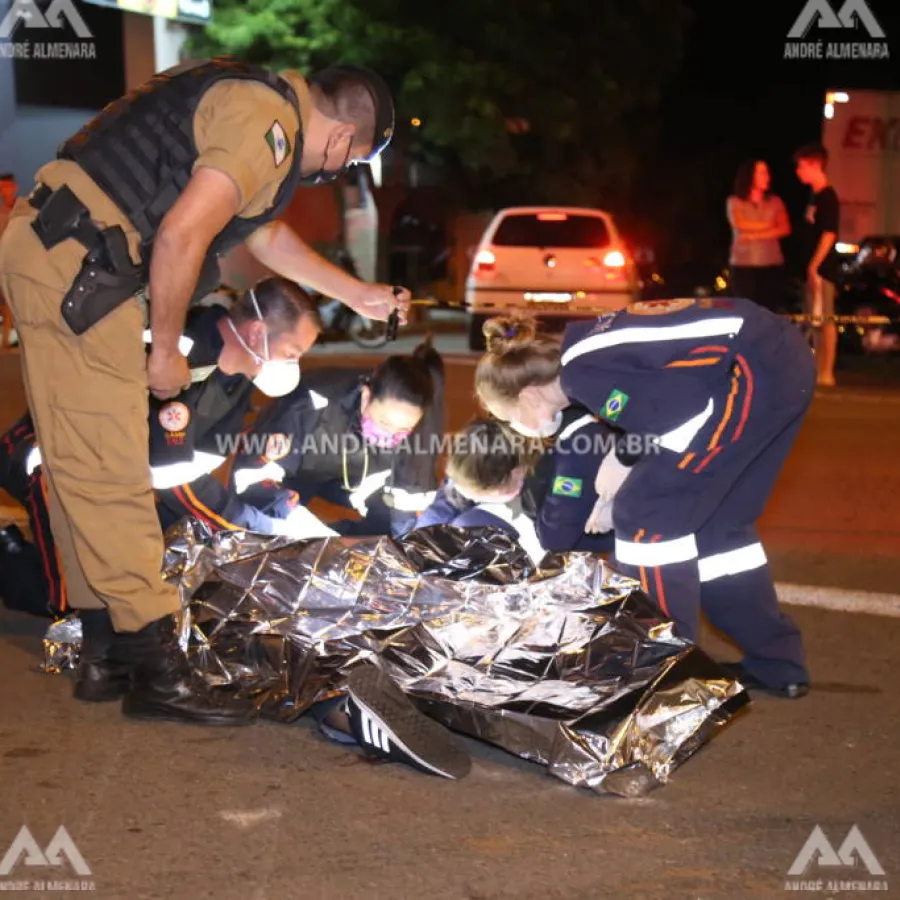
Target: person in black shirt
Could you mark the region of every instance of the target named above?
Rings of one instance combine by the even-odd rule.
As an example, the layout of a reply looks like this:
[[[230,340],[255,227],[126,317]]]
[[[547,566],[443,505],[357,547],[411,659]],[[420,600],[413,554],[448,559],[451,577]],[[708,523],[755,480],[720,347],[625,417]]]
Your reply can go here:
[[[807,313],[820,316],[834,316],[836,285],[839,278],[839,263],[835,249],[840,226],[840,205],[836,190],[829,184],[826,172],[828,157],[827,149],[818,145],[808,145],[797,151],[794,158],[798,180],[811,187],[812,194],[805,215],[805,241]],[[818,368],[817,385],[832,388],[835,384],[834,370],[837,344],[837,329],[834,321],[826,321],[817,329],[815,345]]]

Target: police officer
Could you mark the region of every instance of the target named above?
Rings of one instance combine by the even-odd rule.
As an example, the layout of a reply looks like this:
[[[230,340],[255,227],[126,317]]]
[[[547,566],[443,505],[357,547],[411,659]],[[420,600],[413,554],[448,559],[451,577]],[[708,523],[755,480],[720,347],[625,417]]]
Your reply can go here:
[[[231,495],[213,473],[224,464],[242,430],[254,387],[271,397],[287,394],[300,380],[299,358],[313,345],[321,327],[314,302],[301,288],[283,278],[268,278],[238,298],[229,311],[221,305],[191,310],[180,344],[191,368],[192,385],[171,401],[151,399],[149,423],[151,476],[162,526],[167,527],[189,514],[212,528],[286,534],[300,539],[331,531],[320,523],[319,534],[312,534],[309,524],[301,532],[295,523],[267,516]],[[66,613],[65,581],[60,572],[46,505],[47,484],[31,417],[27,414],[0,439],[0,485],[22,504],[28,512],[33,546],[16,534],[17,546],[0,548],[0,580],[18,587],[0,591],[9,604],[17,593],[33,612]],[[122,697],[121,669],[108,657],[115,635],[107,610],[81,610],[83,638],[74,694],[78,699],[100,701]]]
[[[147,387],[160,399],[172,399],[190,380],[189,364],[178,348],[188,303],[218,285],[216,258],[241,241],[271,271],[343,301],[369,317],[383,319],[409,296],[395,297],[390,286],[362,284],[316,254],[277,220],[301,182],[326,180],[381,151],[393,132],[393,105],[385,84],[373,73],[337,67],[312,76],[308,82],[294,71],[280,76],[235,61],[217,60],[187,64],[163,73],[111,105],[60,147],[58,158],[38,171],[33,196],[18,203],[0,245],[0,289],[11,307],[20,338],[25,386],[45,462],[54,535],[63,560],[71,607],[78,609],[108,609],[117,633],[116,652],[133,674],[135,687],[122,704],[125,714],[223,722],[246,722],[253,711],[222,704],[212,691],[189,686],[189,669],[176,641],[177,590],[161,578],[162,535],[154,506],[147,456]],[[149,288],[152,353],[143,350],[144,311],[136,295]]]
[[[760,687],[790,698],[801,697],[809,690],[800,631],[779,609],[774,585],[755,526],[812,400],[816,372],[810,350],[795,327],[750,301],[738,299],[682,300],[640,302],[622,311],[568,327],[563,344],[536,337],[533,322],[490,321],[484,326],[492,348],[476,369],[476,389],[493,414],[539,430],[552,428],[555,415],[570,402],[578,402],[625,432],[643,437],[659,452],[645,452],[630,468],[603,460],[594,484],[604,502],[614,495],[611,518],[615,531],[615,559],[622,571],[635,577],[686,639],[696,640],[700,606],[714,625],[741,645],[746,654],[737,672],[747,687]]]
[[[332,525],[341,535],[403,535],[414,525],[417,514],[432,502],[436,487],[435,463],[443,422],[443,369],[439,354],[426,341],[410,356],[389,356],[373,372],[339,368],[317,369],[307,373],[297,390],[276,402],[261,413],[246,436],[246,446],[236,459],[232,472],[232,491],[246,502],[273,515],[298,514],[290,507],[295,492],[305,506],[315,497],[356,511],[363,517],[357,521],[345,520]]]

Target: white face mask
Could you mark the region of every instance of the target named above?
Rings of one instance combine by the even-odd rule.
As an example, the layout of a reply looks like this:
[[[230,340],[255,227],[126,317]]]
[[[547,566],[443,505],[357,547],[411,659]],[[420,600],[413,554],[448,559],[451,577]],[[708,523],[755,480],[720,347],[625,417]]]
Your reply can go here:
[[[270,360],[269,353],[267,329],[264,333],[264,350],[265,356],[261,357],[250,348],[238,332],[231,319],[229,318],[229,325],[242,347],[260,366],[260,370],[252,380],[254,384],[261,392],[270,397],[280,397],[290,393],[299,385],[301,374],[299,362],[294,360]],[[255,292],[251,288],[250,297],[259,320],[265,324],[255,297]]]
[[[537,438],[551,437],[558,432],[562,422],[562,411],[558,411],[551,422],[542,422],[537,429],[533,429],[521,423],[510,421],[508,424],[512,429],[523,436]]]

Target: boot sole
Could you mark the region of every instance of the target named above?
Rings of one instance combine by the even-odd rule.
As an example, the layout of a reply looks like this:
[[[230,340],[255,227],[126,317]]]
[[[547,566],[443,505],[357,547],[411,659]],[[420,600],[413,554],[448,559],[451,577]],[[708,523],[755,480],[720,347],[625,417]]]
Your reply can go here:
[[[254,715],[231,716],[221,715],[193,715],[174,711],[168,707],[136,702],[126,696],[122,703],[122,712],[126,717],[143,720],[167,721],[191,724],[222,726],[247,726],[255,723],[256,719]]]
[[[420,712],[390,678],[374,667],[366,666],[352,671],[348,677],[348,688],[353,701],[384,724],[390,738],[416,760],[425,771],[452,779],[461,779],[471,772],[471,760],[467,753],[458,745],[444,726]]]

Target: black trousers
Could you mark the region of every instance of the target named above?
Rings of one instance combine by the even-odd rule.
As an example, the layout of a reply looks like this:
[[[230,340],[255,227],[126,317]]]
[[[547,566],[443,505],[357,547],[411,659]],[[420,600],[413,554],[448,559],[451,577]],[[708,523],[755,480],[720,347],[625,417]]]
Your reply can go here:
[[[733,297],[746,298],[771,311],[778,313],[784,311],[785,301],[785,273],[783,265],[776,266],[734,266],[731,270],[731,285],[730,292]]]

